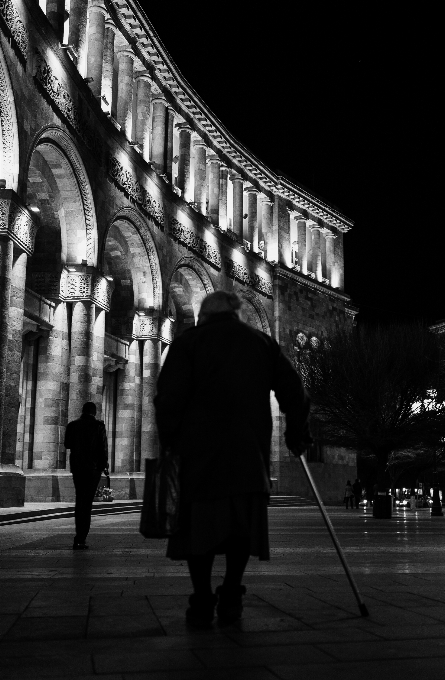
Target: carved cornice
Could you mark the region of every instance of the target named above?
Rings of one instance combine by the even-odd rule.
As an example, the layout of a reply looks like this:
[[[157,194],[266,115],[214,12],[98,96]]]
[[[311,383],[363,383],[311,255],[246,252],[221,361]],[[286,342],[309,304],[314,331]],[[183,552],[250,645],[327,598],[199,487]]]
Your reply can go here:
[[[18,197],[12,190],[0,190],[0,234],[8,236],[18,247],[30,256],[34,253],[35,238],[38,226],[33,220],[31,213],[20,204]]]
[[[25,61],[27,60],[27,55],[29,40],[29,35],[21,18],[12,1],[13,0],[0,0],[0,15],[11,35],[12,39],[22,55]]]
[[[175,218],[170,220],[169,234],[174,238],[214,266],[219,269],[221,269],[221,256],[217,249],[195,233],[193,229],[186,227]]]
[[[309,271],[307,275],[300,274],[293,270],[291,271],[279,266],[274,266],[274,277],[293,280],[304,286],[318,291],[319,292],[332,297],[338,298],[345,302],[350,302],[350,296],[338,290],[323,285],[315,280],[315,274]]]
[[[273,296],[273,290],[272,283],[268,281],[257,273],[251,274],[247,268],[240,264],[226,257],[225,264],[226,274],[230,277],[238,280],[242,283],[251,287],[266,296],[271,297]]]
[[[52,105],[62,117],[75,131],[88,148],[99,155],[101,154],[101,149],[97,139],[97,135],[94,134],[89,125],[83,118],[66,88],[61,84],[49,65],[37,48],[36,51],[36,67],[34,77],[47,95]]]
[[[348,231],[354,223],[338,211],[297,185],[273,172],[233,137],[210,110],[182,75],[159,39],[151,24],[136,2],[132,0],[105,0],[110,12],[123,34],[132,45],[141,62],[153,69],[154,76],[161,89],[174,99],[178,112],[189,120],[193,120],[193,127],[199,135],[208,140],[212,150],[230,160],[230,165],[249,177],[249,181],[261,185],[263,192],[272,192],[292,202],[297,207],[308,211],[315,219],[319,218],[340,231]]]
[[[133,175],[131,171],[125,169],[119,161],[112,155],[109,161],[109,173],[111,177],[120,188],[149,216],[161,227],[164,227],[165,215],[161,206],[137,180]]]

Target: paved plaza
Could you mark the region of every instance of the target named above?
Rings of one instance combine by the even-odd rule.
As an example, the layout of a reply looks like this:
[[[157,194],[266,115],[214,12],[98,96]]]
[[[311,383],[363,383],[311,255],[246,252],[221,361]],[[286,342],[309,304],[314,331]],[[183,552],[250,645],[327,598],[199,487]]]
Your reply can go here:
[[[90,551],[72,553],[73,529],[72,507],[68,504],[29,506],[24,509],[3,509],[0,514],[0,676],[2,680],[47,678],[69,680],[73,678],[111,680],[330,680],[356,677],[361,680],[418,678],[424,680],[445,679],[445,518],[431,518],[428,510],[397,512],[391,520],[374,520],[370,512],[333,507],[327,508],[371,616],[363,619],[317,508],[302,498],[274,499],[270,512],[272,558],[269,564],[251,560],[245,577],[247,592],[243,621],[225,628],[215,624],[209,631],[191,631],[185,626],[184,614],[190,589],[186,565],[165,560],[165,541],[145,541],[138,532],[138,504],[127,502],[96,506],[89,541]],[[214,585],[220,584],[224,561],[217,557]]]

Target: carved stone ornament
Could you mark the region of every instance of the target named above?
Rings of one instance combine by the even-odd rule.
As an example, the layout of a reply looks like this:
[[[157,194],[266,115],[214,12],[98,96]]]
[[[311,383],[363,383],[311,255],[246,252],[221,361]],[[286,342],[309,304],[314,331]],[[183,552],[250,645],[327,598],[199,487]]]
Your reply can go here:
[[[146,314],[136,313],[134,317],[132,337],[139,340],[149,340],[147,339],[160,340],[168,345],[173,341],[174,329],[174,321],[168,317],[163,317],[152,314]]]
[[[72,127],[88,148],[98,154],[102,151],[97,141],[97,136],[92,132],[88,123],[84,120],[69,93],[54,74],[50,66],[40,52],[36,48],[36,62],[35,79],[45,91],[53,105],[61,115]]]
[[[109,173],[111,177],[122,190],[132,199],[137,203],[140,208],[156,222],[159,226],[163,227],[165,219],[164,211],[161,206],[137,180],[130,171],[125,169],[115,157],[111,156],[109,163]]]
[[[226,272],[229,277],[234,278],[247,285],[254,288],[264,295],[271,297],[273,296],[273,291],[272,284],[259,275],[250,273],[247,268],[239,264],[228,258],[226,258]]]
[[[12,1],[13,0],[0,0],[0,14],[12,36],[14,42],[26,61],[29,41],[29,37],[28,32],[22,20]]]
[[[193,229],[187,227],[182,224],[174,217],[170,222],[170,228],[169,232],[171,236],[199,255],[201,257],[219,269],[221,269],[221,256],[217,249],[195,233]]]
[[[0,234],[6,235],[22,250],[30,256],[34,253],[34,249],[35,238],[38,227],[34,222],[29,211],[21,206],[18,201],[18,198],[12,190],[3,190],[0,194]]]
[[[79,300],[86,300],[92,302],[102,309],[108,312],[110,310],[112,287],[110,283],[105,277],[88,273],[76,272],[69,272],[64,269],[61,273],[53,272],[32,272],[32,278],[34,291],[46,298],[55,299],[67,302],[71,302]]]

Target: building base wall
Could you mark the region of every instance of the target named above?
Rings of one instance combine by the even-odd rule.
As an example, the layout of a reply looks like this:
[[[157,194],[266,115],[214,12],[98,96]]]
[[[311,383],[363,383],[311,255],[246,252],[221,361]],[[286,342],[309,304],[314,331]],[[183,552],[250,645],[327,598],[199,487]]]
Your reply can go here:
[[[9,507],[23,507],[25,500],[25,477],[22,471],[12,465],[0,465],[0,507],[8,508]]]
[[[326,505],[341,505],[343,502],[345,485],[348,479],[353,482],[357,475],[357,469],[355,465],[339,465],[328,463],[309,462],[308,466],[323,501]],[[313,494],[300,463],[297,459],[291,458],[279,462],[279,480],[278,493],[282,495],[295,495],[310,498],[314,498]]]
[[[69,472],[61,471],[53,474],[49,473],[33,473],[27,474],[23,478],[26,482],[26,489],[24,484],[24,501],[29,503],[46,502],[75,502],[75,491],[72,476]],[[142,500],[144,484],[144,473],[124,474],[120,475],[117,473],[110,475],[110,483],[113,498],[117,500]],[[105,486],[105,477],[102,477],[100,484]]]

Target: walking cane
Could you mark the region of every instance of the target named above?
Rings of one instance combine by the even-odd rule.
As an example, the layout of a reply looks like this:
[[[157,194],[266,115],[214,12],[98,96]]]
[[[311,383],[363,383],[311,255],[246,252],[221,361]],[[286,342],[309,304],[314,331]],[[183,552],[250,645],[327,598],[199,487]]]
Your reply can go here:
[[[320,495],[313,479],[305,458],[303,455],[299,455],[302,466],[315,497],[325,523],[333,541],[334,545],[358,603],[360,612],[363,617],[369,616],[368,610],[361,596],[351,571],[347,563],[345,555],[340,545],[329,517],[324,506]]]

